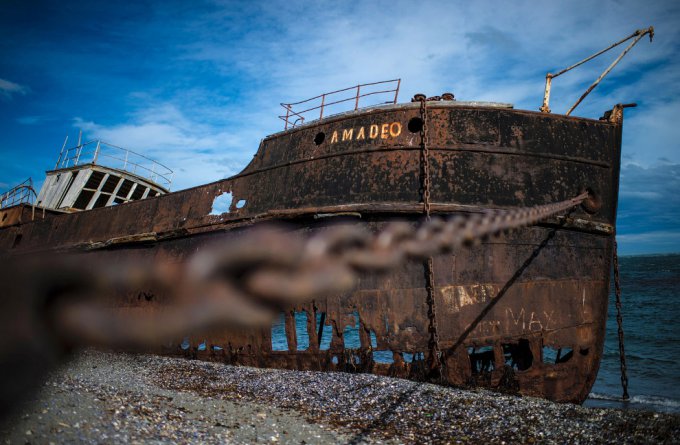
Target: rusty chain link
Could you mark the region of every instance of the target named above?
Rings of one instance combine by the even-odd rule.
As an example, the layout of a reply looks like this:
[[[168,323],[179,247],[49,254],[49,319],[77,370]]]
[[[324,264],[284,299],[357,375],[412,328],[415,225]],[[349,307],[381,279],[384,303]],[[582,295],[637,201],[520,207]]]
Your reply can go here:
[[[422,194],[423,204],[426,217],[426,221],[430,221],[431,217],[430,214],[431,210],[430,197],[430,192],[431,180],[429,168],[429,140],[428,131],[427,108],[427,101],[424,96],[420,100],[420,112],[422,123],[420,131],[421,143],[421,161],[423,177]]]
[[[8,289],[9,294],[16,294],[11,304],[50,308],[49,323],[55,337],[82,344],[127,345],[159,345],[198,330],[230,326],[265,326],[284,307],[327,295],[351,291],[361,273],[378,273],[393,270],[409,260],[422,261],[503,231],[533,224],[581,204],[589,194],[584,193],[572,199],[533,207],[504,210],[491,210],[444,219],[434,217],[417,227],[407,222],[392,222],[377,234],[360,225],[344,225],[327,228],[308,239],[283,227],[258,228],[242,234],[226,243],[210,245],[182,262],[166,264],[138,263],[96,263],[75,254],[66,264],[63,257],[51,258],[12,259],[0,268],[0,279],[8,283],[22,283]],[[112,309],[112,302],[118,301],[121,295],[135,295],[151,288],[165,303],[155,311],[132,307]],[[434,299],[434,291],[427,296]]]
[[[618,333],[618,342],[620,358],[621,382],[623,391],[622,400],[629,400],[628,387],[628,383],[624,344],[624,336],[622,314],[621,289],[618,257],[616,237],[614,235],[613,246],[613,260],[614,266],[615,288],[616,302]]]
[[[428,331],[430,337],[428,343],[429,350],[428,365],[430,372],[434,374],[435,379],[442,380],[443,373],[437,321],[436,316],[436,305],[434,296],[435,292],[435,280],[433,268],[433,257],[429,256],[424,263],[426,278],[426,287],[428,311]],[[420,100],[420,112],[422,124],[420,132],[421,140],[421,159],[423,179],[422,194],[426,222],[431,222],[431,205],[430,201],[431,193],[431,186],[429,146],[427,104],[427,99],[423,96]]]

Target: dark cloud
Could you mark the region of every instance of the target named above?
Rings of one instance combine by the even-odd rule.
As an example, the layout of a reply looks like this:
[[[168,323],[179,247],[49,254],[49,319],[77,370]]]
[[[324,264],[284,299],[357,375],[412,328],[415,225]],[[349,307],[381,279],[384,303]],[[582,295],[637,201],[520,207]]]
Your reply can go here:
[[[518,40],[510,33],[491,26],[486,26],[478,31],[469,32],[464,35],[470,45],[476,45],[484,47],[486,50],[499,51],[509,51],[516,52],[522,47]]]
[[[680,164],[665,163],[646,168],[633,164],[624,165],[621,170],[621,178],[617,229],[625,241],[626,235],[650,233],[680,233]],[[680,244],[673,246],[665,246],[664,250],[680,251]],[[668,238],[669,243],[677,242],[678,236]],[[632,240],[635,238],[627,237]]]

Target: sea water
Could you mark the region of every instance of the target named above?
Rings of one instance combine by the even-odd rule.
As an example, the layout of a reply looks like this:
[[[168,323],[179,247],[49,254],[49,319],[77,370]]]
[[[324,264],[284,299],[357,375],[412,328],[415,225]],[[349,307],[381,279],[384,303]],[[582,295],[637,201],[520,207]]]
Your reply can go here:
[[[644,409],[658,411],[680,413],[680,254],[665,255],[633,256],[621,257],[619,261],[622,293],[624,340],[630,401],[624,403],[620,399],[622,394],[613,275],[611,289],[605,346],[598,376],[589,398],[585,403],[586,406],[597,406]]]
[[[633,256],[619,258],[622,293],[624,340],[627,366],[629,401],[623,403],[620,375],[620,367],[613,274],[612,275],[606,339],[598,376],[585,406],[602,407],[630,408],[680,413],[680,253],[671,255]],[[298,350],[306,350],[309,344],[306,314],[301,312],[296,315],[296,329]],[[288,350],[282,314],[272,329],[273,350]],[[358,315],[354,325],[345,327],[344,342],[346,348],[359,348]],[[331,326],[324,326],[321,349],[326,349],[330,346]],[[388,351],[378,351],[373,353],[375,361],[390,362],[392,353]],[[321,323],[317,314],[317,331]],[[406,360],[410,362],[411,356],[404,354]],[[375,347],[375,339],[372,335],[371,341]]]

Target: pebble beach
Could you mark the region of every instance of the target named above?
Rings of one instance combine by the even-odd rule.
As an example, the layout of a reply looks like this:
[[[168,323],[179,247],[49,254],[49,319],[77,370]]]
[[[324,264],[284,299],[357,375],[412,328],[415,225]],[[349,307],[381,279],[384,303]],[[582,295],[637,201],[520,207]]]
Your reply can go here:
[[[167,357],[86,351],[55,371],[39,390],[17,408],[16,413],[0,427],[0,436],[6,444],[113,443],[162,444],[167,443],[280,443],[303,444],[340,443],[358,444],[443,443],[544,443],[548,444],[623,443],[677,443],[680,439],[680,415],[647,411],[589,408],[567,404],[557,404],[540,399],[499,394],[481,390],[470,391],[365,374],[328,373],[259,369]]]

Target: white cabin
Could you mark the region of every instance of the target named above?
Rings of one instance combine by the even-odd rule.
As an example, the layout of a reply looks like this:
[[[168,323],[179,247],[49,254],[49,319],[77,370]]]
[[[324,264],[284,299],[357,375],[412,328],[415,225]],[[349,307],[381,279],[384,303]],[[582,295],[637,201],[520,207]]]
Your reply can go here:
[[[71,212],[116,205],[168,193],[173,173],[169,168],[140,154],[98,140],[94,140],[62,151],[54,169],[46,172],[46,179],[35,201],[36,206],[60,211]]]

